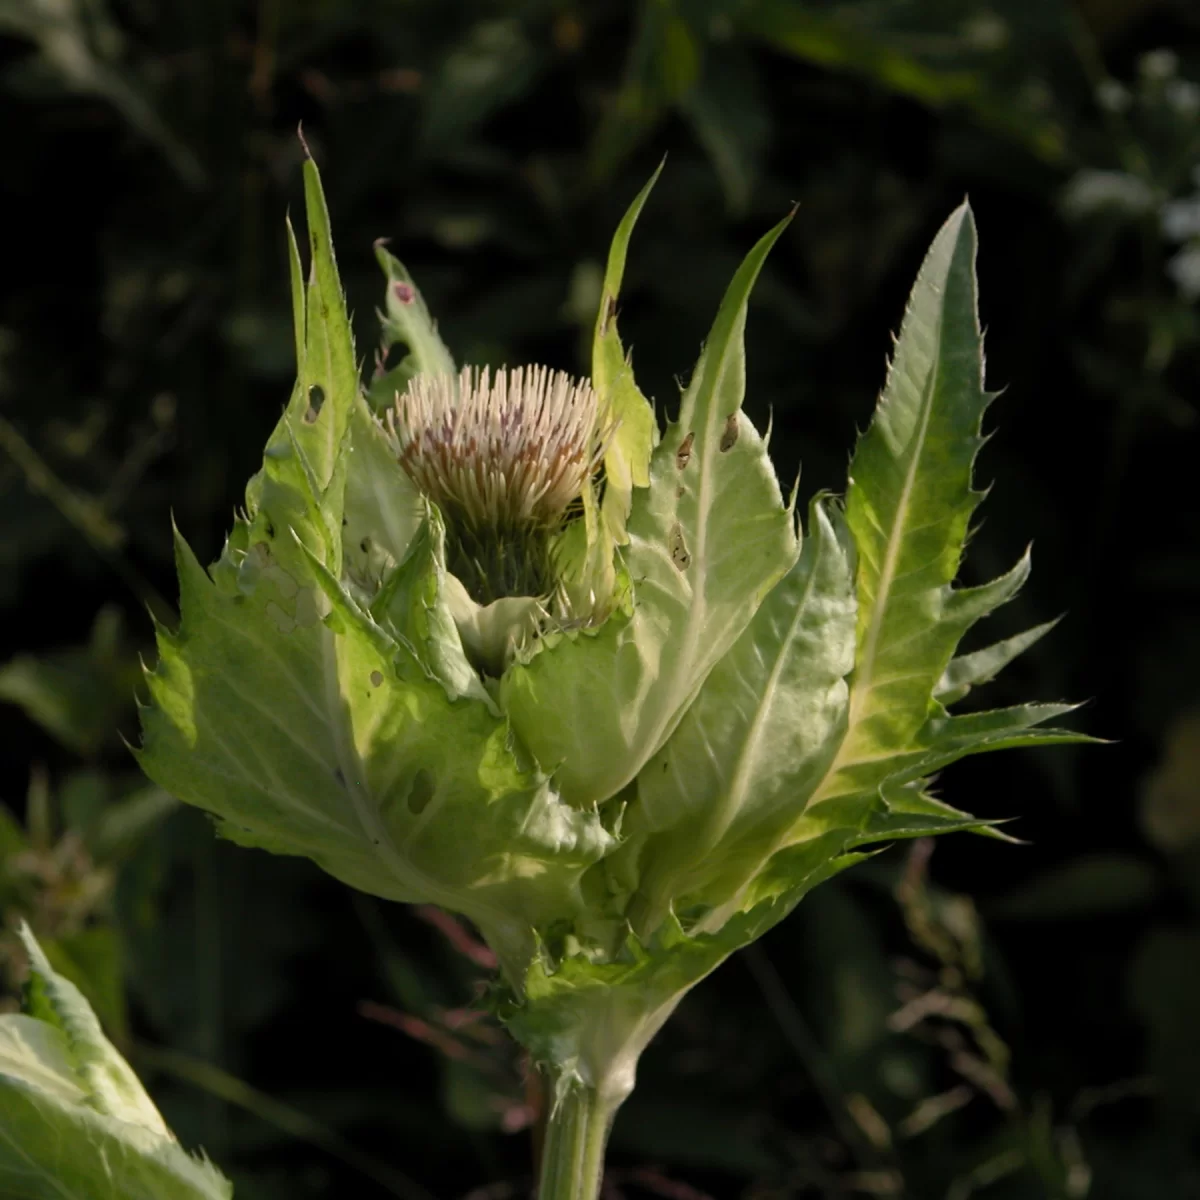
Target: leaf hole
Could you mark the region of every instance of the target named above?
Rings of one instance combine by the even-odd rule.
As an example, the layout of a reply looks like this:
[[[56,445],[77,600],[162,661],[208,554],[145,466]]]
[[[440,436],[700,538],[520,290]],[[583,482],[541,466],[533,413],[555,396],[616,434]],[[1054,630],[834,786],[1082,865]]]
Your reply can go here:
[[[686,571],[691,561],[691,554],[687,547],[682,528],[678,521],[672,527],[669,538],[669,551],[673,565],[681,572]]]
[[[315,384],[310,386],[308,394],[309,406],[304,415],[304,421],[310,425],[318,419],[325,400],[325,394],[323,388],[319,385]]]
[[[724,453],[729,451],[737,442],[740,430],[738,419],[738,413],[734,411],[728,415],[722,436],[719,445],[720,452]]]

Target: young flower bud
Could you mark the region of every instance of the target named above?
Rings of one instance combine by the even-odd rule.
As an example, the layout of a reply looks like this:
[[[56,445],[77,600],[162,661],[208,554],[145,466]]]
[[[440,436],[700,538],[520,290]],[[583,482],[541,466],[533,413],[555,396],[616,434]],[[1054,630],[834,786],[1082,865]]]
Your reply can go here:
[[[555,589],[554,544],[571,508],[603,458],[608,433],[591,383],[542,366],[497,370],[465,368],[456,376],[417,374],[385,417],[401,464],[420,490],[441,509],[447,528],[447,565],[477,602],[485,605],[506,596],[549,596]]]

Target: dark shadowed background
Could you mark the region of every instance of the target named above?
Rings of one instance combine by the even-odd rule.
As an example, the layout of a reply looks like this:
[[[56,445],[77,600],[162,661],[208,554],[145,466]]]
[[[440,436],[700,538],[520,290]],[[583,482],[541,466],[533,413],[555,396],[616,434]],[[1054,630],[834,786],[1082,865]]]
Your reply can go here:
[[[236,1182],[238,1199],[524,1197],[539,1096],[477,1002],[487,956],[461,925],[352,894],[312,866],[216,842],[205,819],[145,784],[120,738],[135,738],[138,654],[152,654],[149,609],[172,619],[171,515],[204,559],[214,556],[291,386],[293,365],[283,214],[301,206],[299,121],[322,168],[360,352],[370,370],[382,284],[370,246],[383,235],[415,274],[460,361],[544,363],[583,372],[608,240],[624,208],[666,152],[668,165],[634,235],[621,325],[645,391],[670,410],[739,256],[796,201],[800,207],[753,295],[748,335],[750,416],[774,421],[773,449],[784,482],[841,490],[854,433],[868,419],[911,278],[935,229],[966,192],[977,212],[989,386],[1000,389],[980,478],[994,484],[964,570],[969,582],[994,577],[1034,541],[1033,582],[985,631],[989,641],[1065,612],[1064,622],[990,687],[986,701],[1080,699],[1077,725],[1114,745],[1015,752],[955,766],[940,783],[947,800],[987,817],[1011,816],[1024,848],[968,837],[895,849],[815,892],[786,923],[699,988],[645,1057],[639,1090],[617,1121],[609,1197],[906,1197],[910,1200],[1194,1200],[1200,1192],[1200,9],[1193,0],[524,0],[0,0],[3,262],[0,287],[0,904],[5,932],[26,916],[61,966],[81,982],[187,1146],[203,1146]],[[13,996],[21,968],[7,931],[1,936],[0,992]]]

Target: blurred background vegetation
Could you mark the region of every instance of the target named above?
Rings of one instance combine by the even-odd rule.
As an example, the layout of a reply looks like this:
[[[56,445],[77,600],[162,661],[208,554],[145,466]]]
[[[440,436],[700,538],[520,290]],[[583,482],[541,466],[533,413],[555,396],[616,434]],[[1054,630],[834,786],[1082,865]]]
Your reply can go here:
[[[0,990],[11,999],[21,972],[10,929],[25,916],[61,967],[82,984],[187,1145],[203,1145],[234,1179],[240,1200],[345,1196],[493,1200],[529,1195],[530,1141],[543,1100],[478,1003],[488,954],[458,922],[353,895],[310,865],[218,844],[204,819],[145,783],[121,741],[135,736],[138,657],[152,652],[150,611],[172,619],[171,515],[205,559],[214,556],[292,381],[283,213],[300,202],[298,122],[322,165],[361,354],[370,372],[381,286],[370,245],[384,235],[417,276],[459,359],[583,368],[607,241],[624,207],[665,152],[668,167],[637,229],[621,322],[645,391],[671,407],[737,258],[795,201],[800,212],[766,268],[750,312],[748,409],[757,421],[774,413],[774,452],[785,480],[803,464],[802,493],[842,487],[849,446],[869,415],[909,284],[931,234],[965,192],[977,208],[990,386],[1005,387],[981,474],[996,485],[965,569],[970,581],[992,577],[1035,540],[1034,581],[987,629],[988,641],[1065,611],[1067,619],[992,688],[991,700],[1090,698],[1079,722],[1114,746],[1019,753],[961,764],[943,782],[948,800],[988,817],[1015,816],[1020,849],[968,837],[894,850],[814,893],[791,920],[696,991],[645,1058],[639,1089],[616,1125],[607,1196],[1171,1200],[1200,1197],[1200,502],[1200,9],[1190,0],[137,0],[0,0],[0,111],[4,248],[0,319]]]

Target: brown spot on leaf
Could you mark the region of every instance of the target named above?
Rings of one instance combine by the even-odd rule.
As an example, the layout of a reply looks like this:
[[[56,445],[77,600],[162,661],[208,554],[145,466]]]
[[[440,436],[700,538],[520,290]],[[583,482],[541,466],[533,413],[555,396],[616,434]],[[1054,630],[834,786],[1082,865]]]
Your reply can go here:
[[[370,681],[373,687],[379,687],[383,681],[383,674],[377,670],[373,670],[370,675]]]
[[[393,293],[400,304],[408,305],[415,301],[416,293],[412,285],[402,281],[398,281],[393,284]]]
[[[682,572],[687,570],[691,561],[691,555],[687,547],[682,528],[677,521],[672,527],[669,538],[669,549],[673,565]]]
[[[678,449],[676,456],[676,461],[677,469],[682,471],[688,464],[692,456],[692,450],[695,435],[694,432],[689,432],[682,441]]]
[[[723,453],[729,451],[737,443],[739,432],[738,414],[736,411],[728,415],[722,436],[719,445],[719,450]]]

